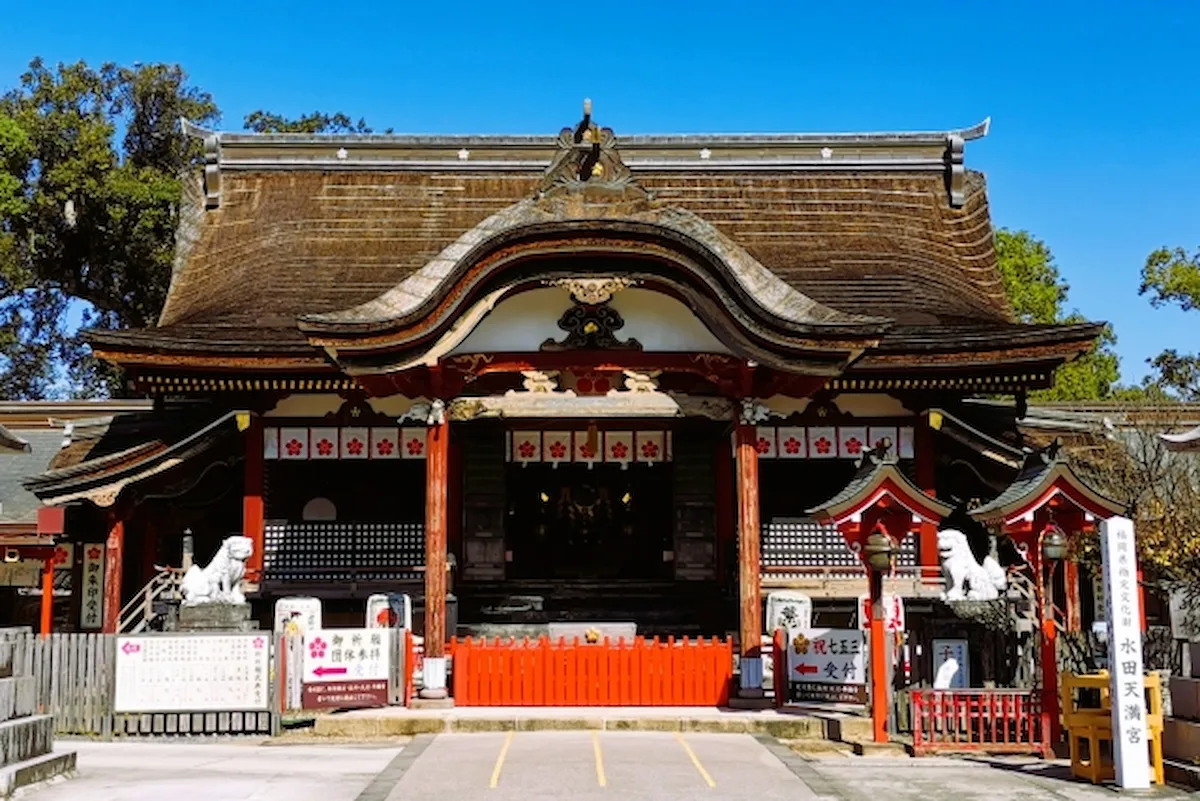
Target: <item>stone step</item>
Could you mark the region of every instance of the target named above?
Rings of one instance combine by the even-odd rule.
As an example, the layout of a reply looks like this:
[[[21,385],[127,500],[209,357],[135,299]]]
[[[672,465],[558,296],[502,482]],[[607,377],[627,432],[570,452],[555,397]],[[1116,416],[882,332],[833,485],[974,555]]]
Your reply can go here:
[[[53,747],[53,718],[49,715],[39,715],[0,722],[0,766],[10,766],[49,753]]]
[[[25,718],[33,715],[37,711],[36,684],[35,678],[31,676],[0,678],[0,723],[17,718]]]
[[[0,798],[9,798],[18,790],[61,776],[68,776],[74,773],[76,766],[76,753],[72,751],[62,751],[39,755],[15,764],[0,768]]]

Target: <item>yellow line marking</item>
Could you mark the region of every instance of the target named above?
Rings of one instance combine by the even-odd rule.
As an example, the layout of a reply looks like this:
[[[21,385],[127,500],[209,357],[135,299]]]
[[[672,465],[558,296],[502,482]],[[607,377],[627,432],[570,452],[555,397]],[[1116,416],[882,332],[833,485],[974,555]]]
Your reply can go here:
[[[701,776],[710,788],[716,788],[716,783],[701,763],[693,750],[680,733],[676,732],[674,736],[684,749]]]
[[[593,731],[592,736],[596,766],[597,781],[600,787],[606,787],[606,778],[604,768],[602,752],[597,732]]]
[[[490,789],[494,789],[498,786],[504,761],[514,735],[514,731],[509,731],[506,735],[505,739],[494,768],[489,785]]]

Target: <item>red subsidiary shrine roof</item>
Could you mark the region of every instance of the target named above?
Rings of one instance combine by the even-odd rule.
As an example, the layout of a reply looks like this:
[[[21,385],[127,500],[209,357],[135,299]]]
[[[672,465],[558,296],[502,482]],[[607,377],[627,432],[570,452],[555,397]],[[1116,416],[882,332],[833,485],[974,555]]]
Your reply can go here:
[[[936,523],[951,513],[952,507],[925,493],[910,481],[898,467],[896,460],[885,456],[886,447],[866,453],[856,475],[842,491],[824,503],[808,510],[809,514],[821,521],[839,525],[860,516],[870,508],[879,505],[899,504],[918,518]]]

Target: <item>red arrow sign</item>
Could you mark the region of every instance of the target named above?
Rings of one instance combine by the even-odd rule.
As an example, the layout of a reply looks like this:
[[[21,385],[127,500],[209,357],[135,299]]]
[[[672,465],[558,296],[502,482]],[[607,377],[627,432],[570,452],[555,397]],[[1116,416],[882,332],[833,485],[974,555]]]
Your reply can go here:
[[[809,674],[814,674],[818,673],[819,668],[815,665],[806,665],[803,664],[796,666],[795,671],[802,675]]]
[[[346,667],[331,667],[319,666],[312,671],[316,676],[321,677],[328,675],[342,675],[347,674],[348,670]]]
[[[140,651],[140,646],[134,643],[130,642],[125,642],[122,647],[122,651],[127,654],[136,653]]]

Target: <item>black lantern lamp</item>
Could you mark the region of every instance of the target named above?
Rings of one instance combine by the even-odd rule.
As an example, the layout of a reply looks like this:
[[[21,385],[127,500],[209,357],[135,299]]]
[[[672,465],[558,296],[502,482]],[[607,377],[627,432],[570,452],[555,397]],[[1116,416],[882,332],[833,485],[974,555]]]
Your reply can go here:
[[[1068,545],[1067,538],[1059,527],[1053,526],[1044,533],[1042,541],[1042,555],[1048,562],[1058,562],[1063,560],[1067,557]]]
[[[869,536],[863,550],[867,564],[872,570],[882,573],[890,571],[893,556],[895,548],[890,538],[881,530],[877,528]]]

